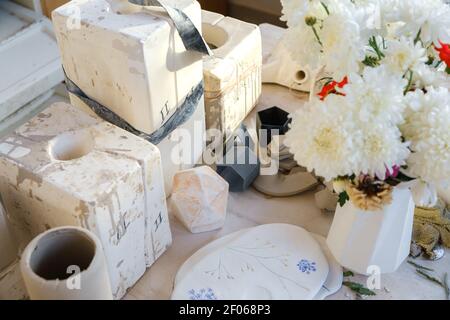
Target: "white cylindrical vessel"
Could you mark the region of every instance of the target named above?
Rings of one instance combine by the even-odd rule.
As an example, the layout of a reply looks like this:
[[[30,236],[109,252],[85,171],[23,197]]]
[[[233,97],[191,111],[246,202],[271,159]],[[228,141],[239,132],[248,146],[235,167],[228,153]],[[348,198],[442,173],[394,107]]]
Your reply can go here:
[[[29,243],[22,255],[21,264],[21,271],[30,299],[35,300],[109,300],[113,298],[107,269],[101,243],[95,234],[85,229],[67,226],[48,230],[38,236]]]

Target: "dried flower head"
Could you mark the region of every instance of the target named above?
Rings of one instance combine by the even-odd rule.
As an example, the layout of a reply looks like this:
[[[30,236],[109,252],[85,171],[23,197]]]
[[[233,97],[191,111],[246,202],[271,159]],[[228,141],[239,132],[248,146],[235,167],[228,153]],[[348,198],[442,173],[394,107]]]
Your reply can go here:
[[[390,185],[381,181],[375,180],[368,176],[362,176],[353,184],[348,184],[346,191],[350,199],[355,206],[360,209],[366,211],[374,211],[381,210],[385,205],[389,205],[392,201],[392,195],[393,187]]]

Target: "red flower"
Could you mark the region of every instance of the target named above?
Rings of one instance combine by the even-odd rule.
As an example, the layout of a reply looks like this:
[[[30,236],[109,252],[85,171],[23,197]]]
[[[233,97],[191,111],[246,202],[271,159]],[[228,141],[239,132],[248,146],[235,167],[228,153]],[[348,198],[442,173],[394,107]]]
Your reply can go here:
[[[441,48],[434,47],[439,52],[439,56],[442,61],[445,62],[448,67],[450,67],[450,46],[449,44],[445,44],[440,41],[439,41]]]
[[[318,95],[322,101],[330,94],[336,94],[345,96],[345,94],[341,93],[336,90],[336,87],[341,89],[346,85],[348,84],[348,77],[344,77],[344,79],[340,82],[332,81],[325,85],[324,86],[321,91]]]

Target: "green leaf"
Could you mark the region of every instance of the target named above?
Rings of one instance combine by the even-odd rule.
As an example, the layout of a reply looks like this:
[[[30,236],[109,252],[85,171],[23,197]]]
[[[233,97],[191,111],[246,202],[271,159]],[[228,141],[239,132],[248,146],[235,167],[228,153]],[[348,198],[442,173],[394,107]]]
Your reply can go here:
[[[408,182],[416,179],[414,178],[412,178],[408,176],[402,172],[400,171],[396,178],[398,180],[402,182]]]
[[[423,277],[439,285],[444,288],[445,288],[445,285],[438,279],[419,269],[415,269],[417,270],[415,271]]]
[[[344,273],[343,271],[343,276],[346,277],[350,277],[354,276],[354,273],[351,271],[345,271]]]
[[[417,44],[420,40],[421,42],[421,37],[422,29],[423,28],[419,29],[418,33],[415,38],[414,40],[414,44]]]
[[[364,60],[361,62],[365,65],[371,67],[375,67],[380,65],[380,60],[376,57],[370,56],[366,56]]]
[[[434,271],[433,269],[422,266],[410,260],[408,260],[407,263],[408,263],[419,269],[425,270],[428,271]]]
[[[446,70],[447,74],[450,74],[450,67],[448,67],[450,66],[446,67]]]
[[[349,281],[345,281],[344,280],[343,285],[348,287],[349,288],[353,291],[361,295],[370,296],[375,296],[376,294],[376,293],[367,288],[362,285],[361,284]]]
[[[321,2],[321,4],[325,10],[328,16],[329,14],[330,16],[330,12],[327,5],[323,2]]]
[[[343,207],[348,200],[350,200],[350,199],[346,191],[344,191],[340,193],[338,197],[339,197],[338,201],[340,206]]]
[[[404,95],[406,95],[410,90],[412,85],[414,72],[413,71],[409,69],[407,73],[409,73],[408,82],[408,83],[404,90]]]

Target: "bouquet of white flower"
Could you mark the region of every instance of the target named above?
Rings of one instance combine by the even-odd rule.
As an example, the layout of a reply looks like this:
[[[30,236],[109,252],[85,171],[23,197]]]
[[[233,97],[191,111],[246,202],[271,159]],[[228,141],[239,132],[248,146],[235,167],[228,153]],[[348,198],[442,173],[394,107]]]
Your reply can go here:
[[[450,183],[450,45],[450,7],[441,0],[282,0],[284,17],[288,27],[286,44],[293,58],[302,64],[314,68],[323,67],[327,77],[319,79],[323,90],[294,115],[286,140],[298,163],[329,181],[334,181],[336,192],[340,193],[341,206],[349,197],[357,207],[366,210],[376,210],[391,202],[391,188],[404,179],[417,178],[429,184]]]

